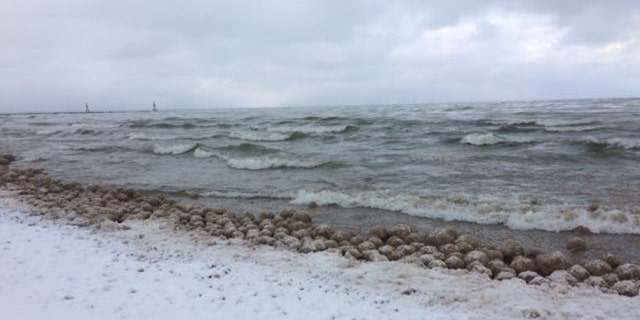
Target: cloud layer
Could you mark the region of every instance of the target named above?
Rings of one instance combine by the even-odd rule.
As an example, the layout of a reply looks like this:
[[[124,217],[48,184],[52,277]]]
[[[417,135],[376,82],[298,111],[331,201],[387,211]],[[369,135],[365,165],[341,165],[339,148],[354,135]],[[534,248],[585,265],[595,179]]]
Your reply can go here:
[[[152,100],[171,108],[203,108],[249,106],[355,104],[624,96],[638,96],[640,85],[640,1],[634,1],[401,1],[180,1],[96,1],[92,0],[38,1],[7,0],[0,3],[0,111],[74,110],[89,102],[96,108],[117,110],[147,108]]]

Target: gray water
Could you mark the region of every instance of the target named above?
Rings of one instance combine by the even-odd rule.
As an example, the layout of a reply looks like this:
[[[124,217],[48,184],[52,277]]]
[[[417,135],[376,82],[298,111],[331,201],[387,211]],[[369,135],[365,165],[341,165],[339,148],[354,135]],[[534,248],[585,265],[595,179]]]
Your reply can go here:
[[[592,100],[400,105],[254,109],[230,109],[111,113],[10,114],[0,115],[0,147],[19,155],[19,164],[43,167],[57,177],[81,182],[126,185],[145,190],[197,195],[204,201],[257,207],[317,204],[334,212],[366,212],[370,215],[404,215],[477,224],[503,225],[512,229],[569,230],[580,224],[601,233],[640,233],[640,99]],[[593,213],[586,209],[594,202],[601,207]]]

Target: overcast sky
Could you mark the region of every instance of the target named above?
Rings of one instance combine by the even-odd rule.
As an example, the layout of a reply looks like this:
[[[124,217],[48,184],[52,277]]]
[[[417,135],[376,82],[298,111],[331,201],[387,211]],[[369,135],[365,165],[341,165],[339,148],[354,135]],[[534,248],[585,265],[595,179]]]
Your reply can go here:
[[[59,0],[2,0],[0,4],[0,112],[82,109],[85,100],[95,109],[147,109],[153,101],[166,108],[261,107],[273,106],[370,104],[591,97],[617,97],[640,96],[640,0],[494,1],[203,1]]]

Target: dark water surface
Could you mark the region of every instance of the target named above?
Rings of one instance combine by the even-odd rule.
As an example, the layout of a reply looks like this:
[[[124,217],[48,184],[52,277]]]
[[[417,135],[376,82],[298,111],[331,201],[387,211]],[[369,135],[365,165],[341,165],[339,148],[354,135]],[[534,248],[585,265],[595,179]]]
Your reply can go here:
[[[640,100],[636,99],[593,100],[300,108],[244,109],[77,114],[20,114],[0,115],[0,147],[19,155],[19,165],[41,166],[57,177],[81,182],[125,185],[146,190],[200,195],[200,201],[243,209],[302,207],[313,201],[321,206],[313,212],[318,218],[338,226],[361,227],[379,222],[404,221],[424,229],[451,221],[472,231],[479,227],[492,232],[498,240],[502,235],[519,234],[537,241],[566,235],[539,231],[515,232],[511,230],[569,230],[581,225],[605,234],[640,234]],[[599,209],[593,212],[586,210],[591,203],[599,203]],[[638,246],[634,236],[624,236],[627,240]]]

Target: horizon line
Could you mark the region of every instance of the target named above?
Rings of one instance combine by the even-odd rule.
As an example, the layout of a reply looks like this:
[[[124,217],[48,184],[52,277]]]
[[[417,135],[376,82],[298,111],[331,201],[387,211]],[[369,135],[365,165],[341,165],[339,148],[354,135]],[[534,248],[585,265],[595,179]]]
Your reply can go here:
[[[344,104],[308,105],[283,105],[261,106],[207,107],[201,108],[197,107],[187,108],[177,108],[158,109],[157,112],[168,111],[195,110],[241,109],[266,109],[289,108],[305,108],[328,107],[359,107],[368,106],[375,107],[405,105],[427,105],[450,104],[457,104],[466,103],[470,104],[491,103],[520,102],[562,101],[600,100],[627,100],[640,99],[640,96],[619,96],[617,97],[593,97],[571,98],[528,99],[483,100],[466,100],[443,102],[445,101],[433,102],[409,102],[364,104]],[[139,112],[154,112],[153,110],[141,109],[130,109],[112,110],[104,109],[106,110],[90,111],[91,112],[66,110],[60,111],[39,111],[17,112],[6,112],[0,111],[0,114],[88,114],[116,113]]]

